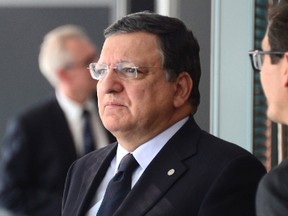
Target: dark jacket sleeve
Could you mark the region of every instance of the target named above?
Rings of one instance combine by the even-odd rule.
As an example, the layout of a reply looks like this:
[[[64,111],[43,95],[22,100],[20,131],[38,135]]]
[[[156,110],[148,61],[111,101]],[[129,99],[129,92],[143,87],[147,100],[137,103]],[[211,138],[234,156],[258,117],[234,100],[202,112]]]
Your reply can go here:
[[[9,123],[1,146],[0,177],[0,207],[8,210],[17,214],[33,216],[55,215],[55,209],[61,209],[61,201],[62,197],[56,194],[53,194],[53,191],[47,191],[38,186],[36,181],[32,181],[37,174],[33,172],[34,154],[31,144],[30,135],[32,133],[37,133],[37,131],[28,131],[33,129],[26,126],[21,119],[15,118]],[[49,212],[51,210],[54,212]]]
[[[251,156],[244,155],[238,157],[233,160],[226,166],[210,188],[204,199],[199,212],[199,216],[227,215],[240,216],[256,216],[255,203],[255,197],[257,186],[261,178],[266,172],[263,166],[255,157]]]
[[[257,216],[288,216],[288,160],[286,159],[280,166],[272,170],[266,175],[263,178],[260,182],[257,193],[256,202]]]

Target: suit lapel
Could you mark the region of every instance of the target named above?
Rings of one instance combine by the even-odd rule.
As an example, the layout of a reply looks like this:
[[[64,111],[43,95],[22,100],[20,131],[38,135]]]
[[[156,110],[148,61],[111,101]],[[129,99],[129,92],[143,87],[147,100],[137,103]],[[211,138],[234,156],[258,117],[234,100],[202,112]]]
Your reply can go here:
[[[136,216],[140,215],[144,215],[156,205],[160,201],[158,200],[164,201],[161,206],[162,210],[158,208],[158,212],[164,210],[173,209],[173,208],[168,201],[163,200],[163,197],[176,181],[184,175],[187,169],[184,163],[184,160],[196,154],[197,150],[197,141],[199,137],[200,130],[194,121],[192,116],[189,121],[176,133],[158,154],[144,172],[131,192],[124,201],[118,210],[115,215],[119,216],[132,215]]]
[[[61,143],[61,147],[66,154],[64,155],[72,157],[71,158],[71,163],[77,159],[78,157],[76,150],[75,145],[71,131],[70,131],[68,123],[64,113],[55,97],[53,100],[52,105],[53,113],[51,110],[51,115],[50,119],[54,121],[57,121],[57,124],[54,123],[54,127],[49,130],[54,130],[54,134],[56,134],[55,139],[59,139],[58,143]]]
[[[197,143],[200,132],[199,128],[191,117],[187,123],[172,137],[154,159],[144,172],[130,193],[119,208],[115,213],[115,216],[126,216],[130,215],[137,216],[149,214],[149,212],[152,208],[158,212],[173,210],[173,206],[164,197],[169,190],[185,173],[187,169],[184,163],[186,159],[196,154],[197,150]],[[117,144],[112,144],[99,151],[86,156],[90,157],[84,167],[90,170],[84,175],[81,187],[77,200],[74,202],[79,204],[78,210],[73,212],[77,215],[85,215],[90,207],[91,202],[95,195],[96,191],[104,176],[116,152]],[[161,199],[161,205],[158,204]]]
[[[103,152],[99,154],[90,154],[91,158],[89,159],[89,163],[88,165],[84,167],[88,169],[87,170],[84,174],[82,183],[80,191],[78,198],[80,199],[76,202],[80,202],[79,212],[80,213],[76,215],[85,215],[91,206],[92,203],[91,203],[104,176],[112,160],[116,153],[117,145],[116,143],[108,145],[105,149],[101,149],[105,152]]]
[[[161,158],[159,157],[150,164],[145,171],[133,189],[115,215],[119,216],[130,215],[144,215],[148,210],[152,208],[174,183],[185,173],[186,169],[182,162],[171,152],[166,151],[163,153]],[[162,158],[169,158],[169,160],[162,160]],[[168,206],[165,207],[168,208]]]

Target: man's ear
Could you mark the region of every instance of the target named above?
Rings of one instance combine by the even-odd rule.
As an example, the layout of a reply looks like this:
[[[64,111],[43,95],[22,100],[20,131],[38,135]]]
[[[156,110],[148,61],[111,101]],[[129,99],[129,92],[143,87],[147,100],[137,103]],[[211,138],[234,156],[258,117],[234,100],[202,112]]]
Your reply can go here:
[[[283,82],[285,87],[288,87],[288,55],[287,51],[284,55],[283,60],[284,61],[283,63],[284,71],[285,69],[283,76]]]
[[[192,90],[193,85],[193,81],[189,74],[186,72],[181,72],[176,79],[175,84],[175,90],[174,101],[174,105],[175,107],[179,107],[189,100],[189,97]]]

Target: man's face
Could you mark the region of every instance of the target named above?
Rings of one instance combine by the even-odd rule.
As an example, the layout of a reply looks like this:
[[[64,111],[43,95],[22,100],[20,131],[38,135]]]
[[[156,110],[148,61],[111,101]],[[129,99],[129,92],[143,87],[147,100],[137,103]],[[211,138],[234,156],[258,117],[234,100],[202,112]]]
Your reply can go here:
[[[288,122],[288,119],[283,119],[286,118],[284,114],[287,113],[287,99],[288,101],[287,94],[287,86],[285,86],[287,81],[287,63],[286,65],[283,57],[278,63],[274,64],[271,63],[271,59],[269,55],[265,55],[263,64],[262,69],[260,73],[261,82],[267,101],[268,106],[267,115],[273,121],[281,123]],[[263,51],[269,51],[271,50],[267,34],[266,34],[262,42],[262,47]]]
[[[143,72],[136,78],[127,80],[119,77],[116,72],[112,69],[98,82],[97,87],[98,101],[100,116],[105,127],[115,135],[119,142],[130,142],[138,145],[152,138],[170,126],[175,109],[174,107],[175,83],[166,81],[163,66],[163,58],[156,36],[148,33],[137,32],[133,33],[112,35],[105,40],[101,54],[98,63],[105,64],[111,68],[122,62],[129,62],[138,67],[149,67],[138,69]]]
[[[65,46],[67,50],[71,53],[74,61],[68,69],[68,73],[67,74],[70,78],[70,88],[73,92],[74,95],[80,94],[79,95],[80,98],[85,98],[91,95],[91,93],[96,91],[96,87],[97,81],[92,79],[89,72],[87,68],[89,63],[97,61],[96,51],[96,47],[89,41],[84,39],[76,38],[72,38],[67,40]]]

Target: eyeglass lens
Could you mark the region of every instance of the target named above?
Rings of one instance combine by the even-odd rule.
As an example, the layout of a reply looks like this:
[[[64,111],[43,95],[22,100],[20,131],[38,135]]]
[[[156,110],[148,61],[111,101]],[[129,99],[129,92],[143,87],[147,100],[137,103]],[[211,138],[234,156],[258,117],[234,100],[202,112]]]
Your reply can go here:
[[[255,69],[260,70],[261,70],[263,65],[263,61],[264,55],[263,55],[259,53],[255,53],[254,55],[253,53],[253,57],[254,65]]]
[[[117,64],[113,67],[109,67],[108,65],[104,64],[92,63],[89,65],[89,69],[91,74],[93,78],[99,80],[101,79],[108,73],[109,69],[113,69],[113,71],[115,71],[120,78],[128,79],[132,79],[137,78],[137,68],[133,63],[129,63],[123,62],[125,63],[121,63]]]

